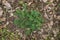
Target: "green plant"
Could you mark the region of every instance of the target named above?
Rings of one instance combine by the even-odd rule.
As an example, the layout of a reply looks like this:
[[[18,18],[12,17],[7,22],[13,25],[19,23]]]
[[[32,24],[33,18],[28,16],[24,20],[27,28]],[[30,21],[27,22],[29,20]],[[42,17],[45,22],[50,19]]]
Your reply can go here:
[[[0,30],[0,40],[18,40],[18,35],[17,35],[5,28],[1,29]]]
[[[15,13],[15,14],[17,17],[14,21],[14,23],[17,27],[22,28],[28,28],[30,29],[25,31],[27,32],[24,33],[29,34],[35,30],[39,29],[44,21],[43,17],[42,17],[41,13],[35,10],[29,10],[31,11],[27,10],[26,5],[23,5],[23,9],[22,10],[18,10],[18,8]]]

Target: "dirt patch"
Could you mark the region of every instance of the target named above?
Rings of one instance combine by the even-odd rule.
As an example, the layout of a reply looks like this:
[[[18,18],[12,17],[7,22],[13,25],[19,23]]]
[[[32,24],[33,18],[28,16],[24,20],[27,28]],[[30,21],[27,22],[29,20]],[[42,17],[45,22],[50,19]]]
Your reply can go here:
[[[57,35],[60,35],[60,0],[48,0],[50,1],[44,0],[20,0],[22,1],[19,0],[0,0],[0,10],[1,8],[0,13],[0,22],[1,20],[0,25],[1,25],[0,28],[8,27],[6,28],[13,32],[17,33],[22,37],[19,39],[24,40],[60,40],[60,36]],[[22,5],[23,4],[25,3],[28,4],[27,8],[28,10],[32,9],[37,10],[41,13],[45,20],[44,24],[43,24],[41,29],[39,30],[37,30],[32,33],[31,34],[31,35],[26,36],[24,32],[26,32],[24,30],[26,29],[23,29],[16,27],[16,24],[15,26],[13,22],[16,16],[15,17],[14,13],[16,10],[17,9],[22,9],[23,8]],[[19,4],[19,1],[20,1],[21,4]]]

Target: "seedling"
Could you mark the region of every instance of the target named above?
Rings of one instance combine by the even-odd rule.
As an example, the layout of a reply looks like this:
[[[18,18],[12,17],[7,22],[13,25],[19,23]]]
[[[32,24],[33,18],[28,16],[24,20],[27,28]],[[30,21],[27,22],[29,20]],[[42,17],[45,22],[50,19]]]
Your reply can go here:
[[[41,13],[35,10],[30,10],[29,12],[26,8],[26,5],[25,7],[24,5],[22,10],[18,10],[18,8],[15,13],[15,14],[18,18],[15,19],[14,22],[15,25],[20,28],[28,28],[30,29],[25,31],[27,32],[24,33],[29,34],[31,33],[35,30],[40,29],[44,21],[44,20]]]

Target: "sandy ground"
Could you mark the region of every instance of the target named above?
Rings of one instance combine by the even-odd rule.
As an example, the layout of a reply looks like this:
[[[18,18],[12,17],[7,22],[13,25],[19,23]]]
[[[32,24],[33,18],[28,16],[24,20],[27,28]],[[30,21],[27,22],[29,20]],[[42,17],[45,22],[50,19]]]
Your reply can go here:
[[[21,40],[33,40],[31,39],[38,40],[60,40],[60,0],[4,0],[0,0],[0,29],[8,27],[6,28],[11,31],[17,33],[15,32],[19,33],[20,37],[21,35]],[[15,18],[14,13],[16,9],[22,9],[22,7],[18,2],[21,1],[19,2],[23,3],[21,2],[26,3],[29,5],[27,7],[30,11],[30,9],[34,9],[40,11],[41,12],[43,17],[45,20],[44,24],[43,24],[41,29],[39,30],[37,30],[32,33],[30,34],[32,35],[27,36],[25,35],[24,30],[25,29],[17,28],[13,23],[13,22]]]

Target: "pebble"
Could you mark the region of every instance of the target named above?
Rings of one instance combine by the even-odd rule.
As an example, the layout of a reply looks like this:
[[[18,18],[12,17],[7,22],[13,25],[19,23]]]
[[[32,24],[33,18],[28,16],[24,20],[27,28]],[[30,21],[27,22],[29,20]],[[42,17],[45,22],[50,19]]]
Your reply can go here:
[[[53,25],[53,21],[50,21],[50,25],[52,26]]]
[[[44,17],[47,19],[49,19],[47,14],[45,12]]]
[[[2,8],[0,6],[0,16],[2,16],[3,12]]]
[[[28,5],[30,6],[32,3],[33,2],[29,2]]]
[[[12,8],[10,4],[11,3],[6,2],[8,1],[3,1],[3,5],[4,5],[6,9],[11,9]]]
[[[57,17],[54,13],[54,18],[56,18]]]
[[[57,16],[57,19],[60,20],[60,16]]]
[[[6,21],[6,18],[4,17],[2,18],[0,18],[0,21]]]
[[[47,0],[43,0],[43,2],[47,2]]]
[[[5,24],[8,25],[10,23],[8,22]]]
[[[10,13],[10,17],[13,16],[13,13]]]
[[[53,2],[55,0],[50,0],[50,2]]]
[[[51,40],[55,40],[52,36]]]

